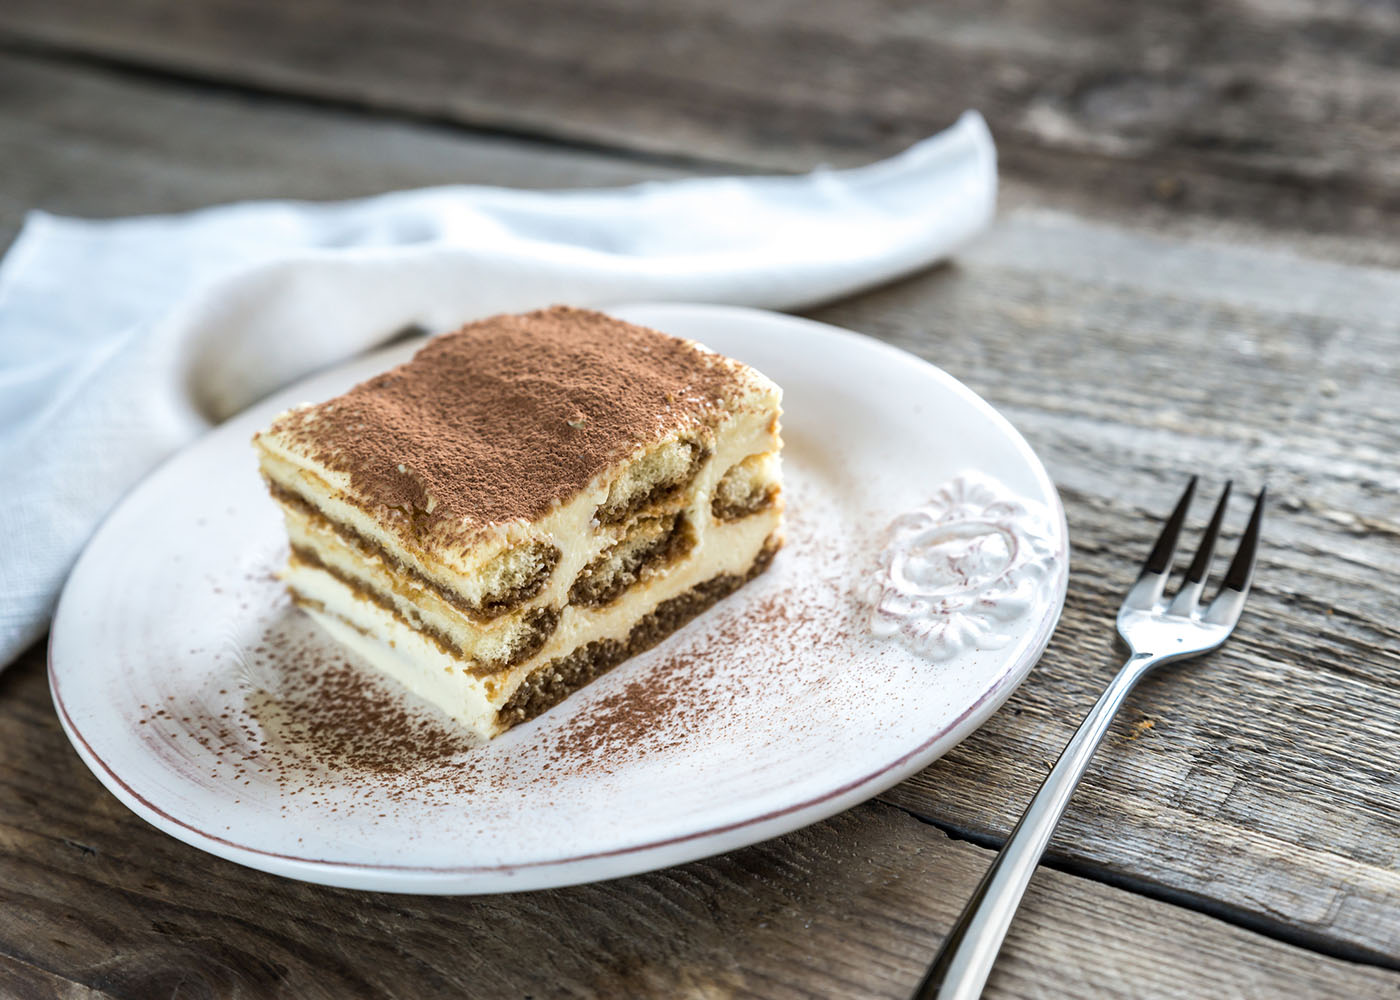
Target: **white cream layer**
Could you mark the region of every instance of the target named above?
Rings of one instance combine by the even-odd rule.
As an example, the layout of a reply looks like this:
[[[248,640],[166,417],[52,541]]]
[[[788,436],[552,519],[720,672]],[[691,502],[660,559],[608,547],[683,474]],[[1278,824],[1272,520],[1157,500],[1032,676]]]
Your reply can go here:
[[[272,442],[265,442],[260,464],[268,480],[304,498],[330,521],[346,525],[438,584],[471,599],[482,587],[478,576],[461,568],[462,560],[453,558],[455,553],[416,551],[402,545],[398,536],[380,527],[371,516],[321,479],[324,470],[303,467],[268,449]],[[557,545],[562,557],[542,591],[512,614],[517,616],[538,605],[559,606],[566,602],[568,589],[582,568],[624,533],[627,523],[597,527],[593,522],[594,512],[605,499],[619,468],[615,468],[532,525],[502,527],[516,544],[534,540]],[[782,445],[777,436],[773,412],[740,411],[721,422],[716,432],[712,453],[686,494],[691,523],[701,530],[710,519],[709,503],[718,481],[730,467],[751,455],[775,451]],[[476,622],[454,609],[453,617],[460,619],[464,646],[471,646],[467,634],[510,628],[510,614],[489,622]],[[499,555],[502,545],[484,546]],[[289,532],[298,526],[289,518]]]
[[[473,602],[483,594],[492,575],[493,562],[514,548],[533,542],[555,543],[564,555],[543,591],[526,606],[563,604],[569,585],[583,567],[619,536],[624,525],[594,526],[594,514],[607,499],[614,483],[625,474],[633,461],[671,440],[700,432],[714,452],[687,489],[687,497],[707,504],[723,474],[748,456],[778,451],[781,447],[777,423],[781,393],[764,379],[764,388],[744,394],[713,427],[688,426],[638,447],[638,451],[596,476],[588,486],[532,523],[521,521],[489,526],[470,547],[419,547],[384,527],[355,500],[348,476],[311,459],[285,435],[265,434],[255,438],[263,474],[272,482],[305,499],[333,522],[343,524],[433,581]]]
[[[435,643],[322,570],[303,564],[292,564],[284,573],[285,582],[303,596],[321,604],[326,612],[308,611],[332,636],[375,666],[485,739],[501,730],[496,714],[534,670],[586,644],[601,639],[623,639],[640,619],[663,603],[720,574],[743,574],[748,570],[770,536],[779,529],[781,511],[779,505],[738,521],[706,526],[689,558],[627,591],[614,602],[602,607],[563,607],[558,627],[538,653],[507,671],[483,677],[474,676],[463,662],[442,652]]]

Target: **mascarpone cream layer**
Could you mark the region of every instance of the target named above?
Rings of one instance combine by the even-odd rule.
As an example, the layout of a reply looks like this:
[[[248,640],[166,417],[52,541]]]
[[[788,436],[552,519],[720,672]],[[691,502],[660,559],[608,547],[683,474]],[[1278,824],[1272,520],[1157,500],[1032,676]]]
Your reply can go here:
[[[484,677],[472,675],[469,665],[441,651],[434,642],[321,569],[294,561],[285,572],[284,580],[298,595],[321,606],[306,609],[332,637],[485,739],[502,730],[496,714],[533,671],[582,646],[601,639],[624,640],[637,622],[664,602],[722,574],[744,574],[780,526],[781,502],[742,520],[724,524],[710,523],[700,534],[690,556],[646,582],[634,586],[606,607],[562,607],[558,627],[536,655],[502,672]]]
[[[423,604],[456,622],[452,632],[461,634],[464,648],[491,631],[511,632],[524,612],[536,606],[563,606],[570,585],[584,567],[625,533],[628,522],[601,526],[595,523],[594,513],[607,498],[611,486],[642,451],[596,477],[588,487],[535,522],[494,526],[494,533],[465,552],[405,545],[399,533],[385,529],[367,510],[356,504],[338,475],[284,446],[275,435],[258,439],[261,470],[269,482],[302,498],[330,522],[345,526],[433,582],[473,604],[489,592],[493,577],[491,563],[510,548],[530,542],[554,544],[562,555],[542,590],[514,611],[489,621],[476,621],[438,598]],[[729,469],[749,456],[776,452],[781,446],[777,421],[777,391],[751,397],[744,406],[726,415],[713,429],[712,453],[684,494],[664,506],[671,509],[684,504],[692,525],[700,532],[712,519],[708,506],[718,482]],[[287,506],[289,531],[301,532],[301,541],[314,548],[328,564],[349,570],[352,562],[361,565],[360,577],[375,580],[379,589],[408,596],[431,592],[394,567],[338,544],[338,548],[312,530],[304,515]],[[389,577],[403,582],[394,587]]]

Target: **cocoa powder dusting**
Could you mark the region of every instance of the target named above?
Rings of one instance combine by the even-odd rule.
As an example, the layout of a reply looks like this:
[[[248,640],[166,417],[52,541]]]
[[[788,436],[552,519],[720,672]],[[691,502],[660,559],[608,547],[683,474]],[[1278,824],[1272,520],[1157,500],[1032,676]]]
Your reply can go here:
[[[802,665],[830,650],[836,650],[846,637],[847,625],[836,621],[804,591],[784,588],[750,601],[727,599],[709,613],[702,640],[672,646],[623,686],[576,709],[561,728],[549,755],[550,772],[564,774],[617,770],[644,756],[684,748],[699,726],[720,723],[764,689],[822,683],[821,677],[804,671]],[[756,648],[764,651],[761,660],[754,657]]]
[[[474,743],[459,730],[442,724],[425,712],[414,710],[391,685],[370,676],[361,668],[344,661],[333,661],[310,673],[306,685],[277,698],[263,698],[258,714],[265,721],[275,717],[275,730],[280,741],[296,748],[299,764],[311,764],[336,772],[356,772],[368,778],[394,778],[418,773],[471,750]]]
[[[877,707],[852,694],[866,686],[852,670],[852,642],[861,641],[860,608],[849,599],[851,557],[864,543],[832,536],[805,523],[815,505],[810,498],[797,498],[787,544],[766,571],[657,648],[626,662],[542,716],[488,743],[479,742],[449,718],[342,651],[289,601],[279,583],[261,568],[253,568],[234,590],[250,596],[263,629],[255,642],[189,648],[189,654],[209,662],[209,689],[198,698],[166,698],[140,707],[143,738],[155,751],[177,761],[199,760],[207,778],[284,816],[335,816],[338,821],[389,824],[436,809],[483,830],[512,828],[523,802],[533,809],[597,792],[596,808],[610,809],[609,787],[620,789],[661,757],[714,767],[703,780],[718,780],[768,753],[784,754],[793,739],[823,740],[830,725],[867,725]],[[835,697],[845,718],[821,707]],[[863,659],[860,672],[879,669],[878,660]]]
[[[492,317],[430,341],[411,361],[367,381],[333,400],[284,415],[272,425],[321,464],[347,474],[359,499],[391,526],[448,540],[490,524],[536,518],[576,492],[617,459],[676,428],[711,421],[739,381],[736,364],[685,341],[589,310],[556,307],[531,313]]]

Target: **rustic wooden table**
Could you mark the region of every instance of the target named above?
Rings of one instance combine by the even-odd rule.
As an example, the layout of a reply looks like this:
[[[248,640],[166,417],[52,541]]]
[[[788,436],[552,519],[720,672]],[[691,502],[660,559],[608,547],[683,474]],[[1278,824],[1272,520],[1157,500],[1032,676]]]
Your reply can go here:
[[[979,107],[997,135],[1005,181],[997,226],[952,264],[814,313],[923,355],[971,385],[1020,427],[1048,464],[1068,508],[1074,556],[1066,615],[1041,665],[991,723],[933,767],[867,804],[793,835],[707,861],[605,884],[492,898],[416,898],[343,891],[285,881],[217,860],[152,830],[105,792],[67,745],[48,701],[42,644],[0,678],[0,996],[905,996],[982,870],[1117,661],[1108,626],[1150,524],[1190,472],[1274,492],[1256,590],[1239,633],[1219,655],[1151,678],[1133,699],[1069,811],[989,982],[989,997],[1400,996],[1400,235],[1400,10],[1385,4],[1257,2],[1122,4],[1106,0],[939,5],[780,0],[535,0],[479,5],[269,0],[7,0],[0,8],[0,243],[8,243],[27,208],[106,216],[265,196],[333,198],[456,180],[542,187],[611,184],[689,173],[856,163],[889,153]]]

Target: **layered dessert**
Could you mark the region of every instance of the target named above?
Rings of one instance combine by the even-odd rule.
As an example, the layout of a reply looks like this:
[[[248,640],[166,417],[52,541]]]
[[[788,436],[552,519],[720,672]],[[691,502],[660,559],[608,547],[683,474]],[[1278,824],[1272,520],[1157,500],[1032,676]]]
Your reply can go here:
[[[283,578],[293,598],[338,642],[487,739],[543,712],[624,659],[655,644],[765,568],[781,543],[779,388],[755,370],[698,345],[592,311],[560,308],[488,319],[430,341],[412,360],[323,403],[288,410],[254,438],[262,473],[284,516],[292,552]]]

